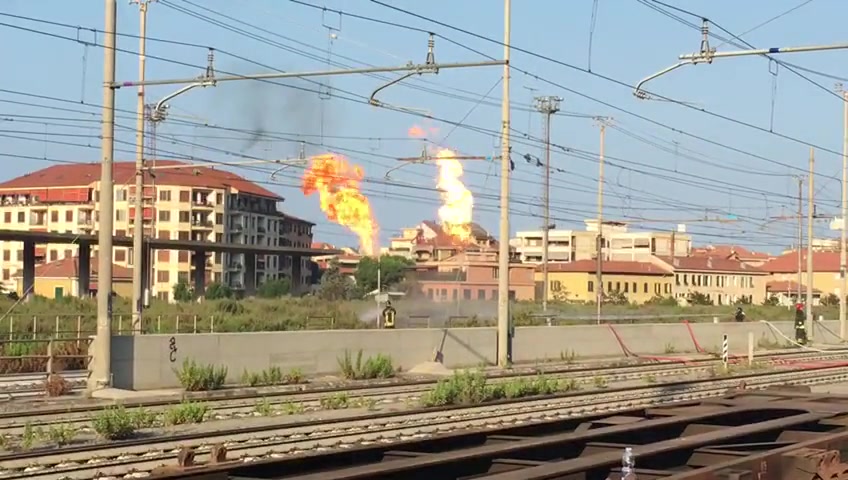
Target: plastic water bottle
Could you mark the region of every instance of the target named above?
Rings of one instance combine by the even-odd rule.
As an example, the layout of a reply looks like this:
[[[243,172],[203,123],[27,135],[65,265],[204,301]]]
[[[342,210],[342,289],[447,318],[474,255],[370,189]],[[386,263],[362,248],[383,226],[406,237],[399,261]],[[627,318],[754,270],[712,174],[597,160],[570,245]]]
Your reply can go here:
[[[633,452],[631,447],[626,447],[622,456],[621,478],[626,479],[633,471],[635,463]]]

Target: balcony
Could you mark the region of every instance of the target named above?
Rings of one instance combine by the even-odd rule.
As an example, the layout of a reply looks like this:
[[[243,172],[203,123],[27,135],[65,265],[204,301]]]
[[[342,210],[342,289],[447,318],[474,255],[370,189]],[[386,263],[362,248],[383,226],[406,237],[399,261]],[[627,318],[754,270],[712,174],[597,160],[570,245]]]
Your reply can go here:
[[[233,271],[241,271],[243,267],[242,263],[238,262],[230,262],[227,267],[228,270]]]
[[[214,226],[213,222],[206,220],[200,220],[196,219],[191,221],[191,225],[192,229],[201,229],[208,230],[213,228]]]
[[[232,224],[229,226],[229,230],[233,233],[241,233],[244,229],[244,227],[240,224]]]
[[[208,209],[210,210],[215,208],[215,205],[210,202],[206,199],[194,199],[191,201],[192,209]]]
[[[90,230],[92,229],[94,225],[92,220],[90,219],[79,219],[77,223],[78,228],[82,230]]]
[[[424,271],[419,271],[417,272],[411,272],[411,276],[413,276],[415,280],[419,281],[436,282],[464,282],[467,280],[467,276],[466,272],[446,272]]]

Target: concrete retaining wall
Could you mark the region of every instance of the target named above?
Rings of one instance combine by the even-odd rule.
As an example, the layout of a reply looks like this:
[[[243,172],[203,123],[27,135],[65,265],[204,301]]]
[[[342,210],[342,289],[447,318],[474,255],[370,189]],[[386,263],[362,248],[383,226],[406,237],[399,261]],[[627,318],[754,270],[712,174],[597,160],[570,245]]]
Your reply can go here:
[[[459,328],[446,331],[437,329],[351,330],[244,333],[113,336],[112,358],[113,384],[118,388],[142,390],[179,387],[174,371],[187,358],[203,364],[227,365],[231,382],[238,382],[244,370],[259,371],[276,364],[284,369],[298,368],[308,374],[338,372],[338,360],[347,349],[354,354],[361,349],[365,357],[381,353],[391,356],[396,366],[408,369],[420,363],[433,360],[435,352],[441,351],[445,365],[450,368],[496,363],[496,330],[492,328]],[[579,358],[623,356],[622,348],[608,326],[517,327],[513,347],[514,362],[530,362],[547,359],[558,359],[563,355],[575,355]],[[619,325],[614,327],[624,344],[635,354],[653,354],[695,352],[695,347],[685,324],[642,324],[638,325]],[[748,332],[753,332],[758,343],[784,344],[785,340],[772,332],[765,323],[747,323],[691,324],[695,336],[705,350],[719,350],[724,332],[728,334],[731,353],[744,354],[747,350]],[[774,326],[790,338],[793,334],[792,322],[774,322]],[[832,335],[821,332],[817,338],[821,341],[833,341]],[[832,330],[838,329],[837,322],[824,322]],[[172,356],[170,342],[173,337],[176,350]]]

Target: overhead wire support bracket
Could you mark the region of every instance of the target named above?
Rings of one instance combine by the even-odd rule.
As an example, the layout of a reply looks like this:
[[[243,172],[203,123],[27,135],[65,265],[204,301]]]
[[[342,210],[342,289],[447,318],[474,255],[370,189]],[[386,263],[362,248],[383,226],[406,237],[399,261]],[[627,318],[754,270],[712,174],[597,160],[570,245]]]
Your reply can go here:
[[[374,90],[369,99],[369,104],[376,106],[389,106],[375,98],[378,93],[383,90],[404,80],[416,75],[421,75],[425,73],[439,74],[439,65],[435,63],[434,50],[435,42],[433,33],[429,33],[428,48],[425,63],[417,66],[409,62],[409,66],[414,68],[414,70],[391,81]]]
[[[702,37],[699,51],[695,53],[682,54],[678,56],[679,62],[639,81],[635,87],[633,93],[638,99],[651,100],[655,99],[642,89],[644,84],[679,68],[686,65],[712,64],[715,59],[748,56],[768,56],[774,54],[799,53],[848,49],[848,43],[842,43],[827,45],[818,45],[794,47],[773,47],[769,48],[719,52],[709,45],[709,20],[705,18],[702,21],[701,33]]]

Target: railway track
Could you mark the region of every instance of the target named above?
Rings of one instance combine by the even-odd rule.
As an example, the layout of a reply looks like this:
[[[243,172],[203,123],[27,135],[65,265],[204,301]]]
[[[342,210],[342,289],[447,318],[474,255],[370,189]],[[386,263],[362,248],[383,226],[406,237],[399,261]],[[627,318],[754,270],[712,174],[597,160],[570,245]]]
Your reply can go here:
[[[342,401],[371,409],[377,409],[394,405],[407,405],[420,399],[422,395],[432,390],[437,380],[429,379],[405,383],[391,382],[380,382],[361,385],[335,386],[305,390],[295,388],[267,389],[236,396],[198,399],[210,409],[207,418],[217,420],[251,418],[257,414],[257,399],[262,401],[261,408],[271,410],[294,406],[303,414],[323,409],[322,403],[336,396],[344,397]],[[670,377],[703,373],[714,369],[720,362],[711,358],[683,363],[671,363],[616,365],[578,368],[570,367],[541,369],[549,380],[568,380],[579,388],[649,379],[655,381]],[[57,426],[87,433],[92,432],[89,426],[99,412],[113,404],[91,405],[28,410],[11,409],[0,413],[0,437],[20,435],[28,428]],[[760,359],[762,367],[773,367],[797,361],[821,361],[848,358],[848,352],[832,354],[809,354],[792,352],[779,355],[763,355]],[[124,406],[148,409],[153,413],[159,414],[179,404],[182,400],[141,402]],[[511,374],[490,375],[490,382],[496,384],[538,374],[540,370],[532,369]]]
[[[14,398],[17,397],[36,397],[44,395],[44,382],[46,378],[46,374],[42,373],[29,373],[27,374],[6,374],[0,375],[0,397],[5,396]],[[72,390],[80,390],[84,388],[88,377],[88,373],[84,371],[71,371],[62,373],[63,378],[71,384]]]
[[[330,451],[245,462],[225,461],[226,451],[218,449],[218,465],[192,466],[192,450],[183,450],[183,465],[157,469],[152,479],[188,479],[265,478],[311,480],[375,480],[460,479],[513,480],[576,479],[596,480],[629,478],[679,480],[730,479],[844,479],[848,465],[840,453],[848,450],[848,396],[825,396],[786,390],[739,391],[721,398],[685,402],[653,408],[634,408],[612,414],[599,412],[576,418],[558,418],[537,422],[447,433],[384,444],[375,443]],[[626,448],[632,448],[632,462],[625,466],[622,458]]]
[[[254,461],[258,465],[310,456],[337,449],[354,450],[436,438],[446,433],[476,428],[489,430],[548,421],[565,421],[576,417],[636,408],[646,408],[677,402],[720,396],[744,382],[753,389],[785,384],[834,383],[848,379],[848,367],[844,363],[801,370],[748,374],[725,379],[703,379],[644,386],[556,395],[541,398],[494,402],[490,404],[458,408],[451,407],[347,418],[338,420],[267,425],[126,441],[102,445],[87,445],[23,452],[0,456],[0,479],[30,478],[35,479],[141,478],[164,463],[176,463],[180,447],[193,447],[198,456],[210,451],[216,444],[225,445],[230,457],[239,457],[238,461],[208,468],[231,472]],[[384,478],[368,476],[320,478]],[[392,478],[425,478],[413,475]],[[428,476],[426,478],[450,478],[455,477]]]

